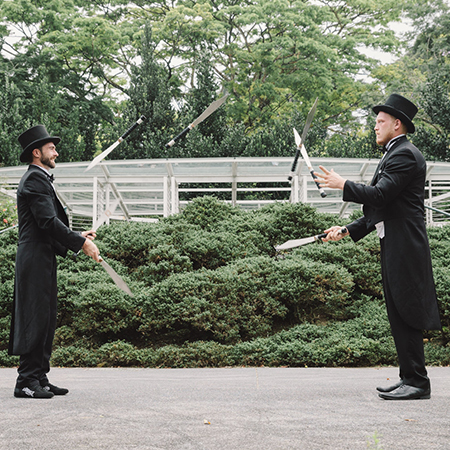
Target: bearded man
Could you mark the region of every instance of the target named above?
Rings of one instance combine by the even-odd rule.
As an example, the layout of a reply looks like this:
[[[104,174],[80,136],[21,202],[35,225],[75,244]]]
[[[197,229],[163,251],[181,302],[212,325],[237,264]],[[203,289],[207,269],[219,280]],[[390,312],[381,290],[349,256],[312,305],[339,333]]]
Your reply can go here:
[[[29,164],[28,169],[22,177],[17,190],[17,203],[19,227],[19,239],[16,257],[14,295],[9,347],[9,355],[20,355],[20,361],[14,396],[28,398],[51,398],[55,395],[64,395],[68,393],[67,389],[50,384],[47,375],[50,370],[50,360],[54,335],[56,327],[57,305],[57,264],[55,255],[66,256],[68,249],[77,252],[81,250],[96,261],[100,262],[99,250],[92,241],[96,233],[92,230],[80,233],[72,231],[69,227],[69,221],[62,205],[57,197],[49,170],[54,168],[57,156],[56,145],[62,140],[56,136],[50,136],[44,125],[36,125],[21,134],[18,139],[23,149],[20,160]]]

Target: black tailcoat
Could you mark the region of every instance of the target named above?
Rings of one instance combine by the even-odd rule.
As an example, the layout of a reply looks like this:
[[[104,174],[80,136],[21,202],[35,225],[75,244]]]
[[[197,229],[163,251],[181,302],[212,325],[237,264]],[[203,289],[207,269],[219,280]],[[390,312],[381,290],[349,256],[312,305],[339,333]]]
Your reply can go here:
[[[17,194],[17,201],[19,225],[19,240],[16,258],[14,297],[9,348],[9,353],[15,355],[23,355],[31,352],[36,346],[48,333],[49,319],[52,302],[56,302],[56,286],[55,254],[65,256],[68,249],[78,252],[84,243],[85,239],[81,234],[70,230],[67,216],[45,172],[37,166],[31,164],[19,183]]]
[[[347,180],[344,187],[343,200],[363,204],[364,216],[347,226],[352,240],[357,241],[375,229],[375,224],[384,220],[385,233],[383,249],[383,279],[385,295],[389,292],[400,315],[407,324],[415,329],[430,330],[441,328],[431,262],[431,257],[424,219],[424,190],[426,174],[426,162],[419,150],[404,137],[396,141],[380,163],[369,186]]]

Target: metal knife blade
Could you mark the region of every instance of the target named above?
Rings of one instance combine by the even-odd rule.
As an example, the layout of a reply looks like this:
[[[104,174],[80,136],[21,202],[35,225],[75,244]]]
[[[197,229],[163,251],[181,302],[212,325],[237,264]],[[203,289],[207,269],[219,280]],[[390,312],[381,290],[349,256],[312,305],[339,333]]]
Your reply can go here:
[[[293,240],[289,240],[280,245],[274,247],[277,251],[281,250],[285,250],[305,245],[314,242],[321,242],[321,239],[326,237],[328,233],[323,233],[317,235],[300,239]],[[348,232],[347,228],[343,227],[340,231],[340,233],[344,234]]]
[[[130,133],[140,124],[146,120],[146,118],[143,114],[122,136],[109,147],[104,151],[93,159],[84,172],[86,172],[90,170],[114,150],[123,140],[127,138]]]
[[[317,106],[318,100],[318,96],[315,101],[308,114],[307,119],[302,133],[301,140],[303,144],[310,127],[314,117]]]
[[[298,148],[297,153],[298,155],[298,150],[300,150],[300,152],[305,162],[316,185],[319,190],[320,194],[322,198],[325,198],[327,195],[323,188],[321,187],[316,175],[315,176],[314,170],[311,163],[305,147],[299,135],[295,128],[294,129],[294,134],[296,143]]]
[[[134,296],[133,294],[127,285],[123,280],[106,261],[102,258],[101,259],[100,263],[102,266],[110,276],[111,278],[118,287],[123,291],[129,295],[133,297]]]
[[[295,141],[297,146],[300,150],[302,156],[305,162],[309,169],[310,170],[312,170],[312,166],[309,157],[303,144],[303,140],[302,139],[295,128],[294,127],[294,131]]]
[[[277,251],[281,250],[285,250],[301,246],[318,241],[320,239],[323,237],[326,237],[326,234],[321,234],[323,235],[318,235],[300,239],[293,240],[289,240],[282,244],[275,247]]]
[[[307,118],[302,134],[301,139],[294,127],[295,140],[297,145],[297,148],[294,159],[288,179],[291,183],[295,174],[295,170],[297,166],[297,162],[301,152],[303,158],[307,164],[311,173],[312,168],[307,154],[306,149],[303,144],[315,114],[316,109],[318,101],[318,96],[315,101],[308,114]]]
[[[217,100],[211,103],[205,111],[196,119],[191,123],[190,127],[193,128],[204,120],[216,110],[225,102],[229,95],[230,94],[225,94],[224,96]]]
[[[113,143],[113,144],[100,154],[93,159],[85,170],[85,172],[89,171],[90,170],[113,151],[113,150],[122,142],[118,140]]]

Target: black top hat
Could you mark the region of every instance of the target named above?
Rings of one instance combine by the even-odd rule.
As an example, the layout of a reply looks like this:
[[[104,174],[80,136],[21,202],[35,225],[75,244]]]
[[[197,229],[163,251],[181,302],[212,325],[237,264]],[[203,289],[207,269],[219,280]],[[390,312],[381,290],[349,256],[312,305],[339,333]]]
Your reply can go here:
[[[391,94],[386,101],[384,105],[373,106],[372,110],[377,114],[381,111],[385,112],[389,114],[402,121],[407,127],[409,133],[415,133],[415,127],[412,121],[418,110],[418,109],[412,102],[398,94]]]
[[[61,138],[57,136],[50,136],[47,131],[44,125],[36,125],[21,134],[18,138],[19,142],[22,146],[23,150],[20,156],[20,162],[30,162],[30,155],[32,150],[40,147],[46,143],[52,142],[56,145],[60,142]]]

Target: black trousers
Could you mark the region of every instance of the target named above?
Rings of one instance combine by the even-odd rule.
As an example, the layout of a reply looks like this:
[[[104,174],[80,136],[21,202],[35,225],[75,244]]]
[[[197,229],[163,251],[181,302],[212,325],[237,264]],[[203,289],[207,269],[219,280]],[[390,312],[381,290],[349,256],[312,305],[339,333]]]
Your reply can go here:
[[[54,284],[52,288],[50,306],[48,316],[47,331],[38,344],[32,351],[26,354],[20,355],[20,360],[18,371],[18,377],[16,383],[16,388],[30,387],[40,385],[44,386],[48,384],[48,380],[47,375],[50,370],[50,359],[52,351],[52,346],[56,327],[57,311],[57,296],[56,273],[56,265],[55,263],[53,280],[55,280]]]
[[[425,365],[425,361],[423,339],[423,331],[410,326],[403,320],[395,306],[393,297],[391,294],[389,287],[385,281],[387,279],[384,272],[383,255],[383,242],[381,251],[383,284],[384,294],[391,331],[395,343],[399,364],[399,375],[405,384],[426,389],[430,387],[430,383]]]

